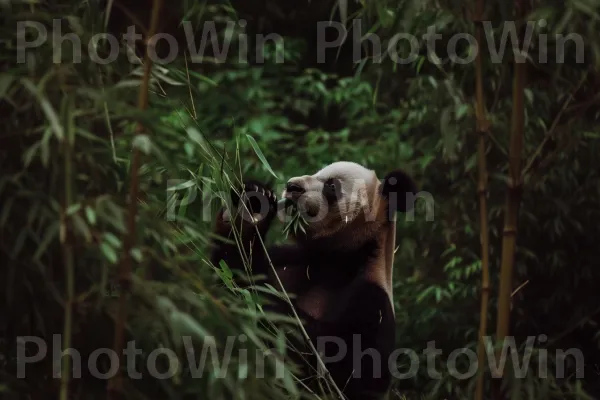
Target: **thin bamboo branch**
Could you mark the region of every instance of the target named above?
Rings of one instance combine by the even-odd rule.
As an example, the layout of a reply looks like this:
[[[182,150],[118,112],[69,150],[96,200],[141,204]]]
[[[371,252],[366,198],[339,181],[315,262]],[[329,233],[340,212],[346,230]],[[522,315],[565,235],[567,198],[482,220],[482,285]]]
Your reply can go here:
[[[579,82],[574,89],[568,96],[564,102],[560,110],[555,117],[551,126],[546,133],[544,139],[532,154],[523,170],[523,177],[526,178],[530,173],[535,163],[540,156],[547,143],[553,135],[563,114],[573,99],[575,94],[581,87],[587,78],[587,72]]]
[[[513,297],[526,286],[529,282],[529,280],[527,280],[520,285],[514,290],[513,290],[511,294],[511,298]]]
[[[139,187],[139,172],[141,161],[140,149],[136,147],[133,151],[133,158],[130,169],[131,182],[129,196],[128,219],[127,223],[128,231],[124,241],[124,250],[119,275],[120,292],[119,297],[118,312],[115,327],[114,350],[119,357],[123,352],[125,325],[127,313],[127,303],[132,277],[132,260],[131,251],[136,241],[136,222]],[[144,70],[138,98],[138,106],[140,110],[147,110],[149,97],[149,84],[152,67],[152,62],[149,52],[149,47],[155,45],[152,39],[157,30],[163,0],[154,0],[150,26],[146,40],[146,47],[144,61]],[[108,396],[109,400],[122,393],[122,377],[119,369],[111,381],[108,388]],[[145,132],[145,127],[138,122],[136,132],[141,133]]]
[[[280,279],[267,251],[267,249],[261,236],[256,226],[255,228],[257,235],[272,271],[273,271],[275,277],[279,288],[285,297],[285,299],[290,308],[299,327],[308,345],[315,356],[321,373],[323,373],[328,390],[336,395],[340,400],[344,400],[346,398],[331,376],[322,359],[320,354],[315,347],[310,338],[288,294],[283,284]]]
[[[599,313],[600,313],[600,308],[597,308],[589,314],[578,320],[577,323],[571,326],[552,339],[548,341],[547,346],[550,347],[554,345],[563,338],[572,332]]]
[[[197,119],[197,114],[196,112],[194,99],[192,93],[192,87],[190,79],[189,69],[187,59],[187,54],[188,53],[184,52],[185,67],[186,69],[187,81],[189,94],[191,106],[192,108],[193,114],[191,114],[196,121]]]
[[[515,58],[513,88],[513,98],[512,121],[509,151],[509,160],[508,183],[505,212],[502,247],[499,294],[498,295],[498,310],[496,332],[497,345],[501,345],[509,332],[513,273],[516,245],[517,227],[521,186],[522,182],[521,171],[525,115],[524,92],[526,68],[526,57],[516,49]],[[516,0],[517,19],[524,15],[525,4]],[[496,389],[496,395],[500,396],[499,385]],[[499,371],[499,378],[503,377],[503,371]]]
[[[486,115],[483,85],[483,64],[481,52],[481,44],[483,40],[483,27],[481,23],[483,16],[484,5],[483,0],[477,0],[475,13],[477,53],[475,66],[476,70],[476,110],[478,141],[478,171],[479,175],[478,190],[480,205],[480,230],[482,277],[481,290],[481,301],[478,350],[478,361],[479,369],[476,384],[476,400],[483,400],[484,372],[483,366],[485,361],[485,345],[484,338],[487,333],[488,308],[490,287],[489,276],[489,235],[488,222],[487,187],[486,142],[486,137],[489,130],[489,122]]]
[[[506,65],[503,65],[501,70],[500,77],[498,81],[498,85],[494,95],[494,99],[492,104],[490,108],[490,113],[493,113],[498,105],[500,97],[500,93],[504,80],[506,73],[506,69],[507,71]]]

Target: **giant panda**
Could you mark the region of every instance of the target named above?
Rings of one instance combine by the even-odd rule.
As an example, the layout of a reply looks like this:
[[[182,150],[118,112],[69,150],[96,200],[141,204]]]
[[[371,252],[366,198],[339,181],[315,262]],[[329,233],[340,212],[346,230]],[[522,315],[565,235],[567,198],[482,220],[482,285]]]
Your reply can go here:
[[[243,257],[248,260],[252,275],[266,277],[268,283],[281,290],[281,284],[292,300],[292,304],[315,348],[319,350],[327,371],[341,392],[349,399],[379,399],[386,393],[392,381],[388,362],[393,350],[395,331],[392,289],[392,269],[395,241],[395,213],[410,210],[416,189],[413,179],[402,170],[391,171],[381,182],[373,171],[354,162],[338,161],[325,167],[312,175],[303,175],[289,179],[281,196],[283,201],[292,201],[306,220],[306,226],[292,234],[291,243],[268,247],[265,255],[263,239],[275,218],[285,216],[285,209],[271,188],[256,181],[246,181],[240,190],[232,192],[232,211],[224,207],[217,215],[215,234],[235,241],[233,230],[238,229],[238,244],[225,241],[214,241],[211,261],[216,265],[223,259],[231,268],[244,269]],[[309,348],[303,350],[304,378],[317,376],[318,365]],[[280,302],[276,308],[278,312],[290,313],[289,302]],[[240,243],[244,254],[240,254]]]

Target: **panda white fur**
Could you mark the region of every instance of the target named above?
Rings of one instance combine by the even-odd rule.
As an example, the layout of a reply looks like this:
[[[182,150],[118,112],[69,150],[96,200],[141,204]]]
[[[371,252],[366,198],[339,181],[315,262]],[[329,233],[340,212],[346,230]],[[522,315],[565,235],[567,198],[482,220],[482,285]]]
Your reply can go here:
[[[395,241],[395,213],[409,211],[416,187],[411,177],[401,170],[391,171],[381,182],[374,172],[356,163],[343,161],[333,163],[314,174],[290,178],[282,195],[283,199],[294,202],[308,224],[294,235],[292,243],[268,247],[266,255],[261,241],[256,238],[257,231],[264,238],[275,217],[284,215],[284,210],[278,210],[276,196],[271,189],[256,181],[245,181],[242,196],[232,193],[232,203],[237,210],[242,209],[250,212],[229,212],[223,208],[217,217],[216,234],[233,239],[232,222],[239,230],[245,254],[251,254],[251,274],[266,276],[270,284],[281,289],[269,263],[270,259],[283,286],[293,300],[293,306],[304,322],[304,327],[315,347],[323,351],[322,358],[335,383],[348,399],[379,399],[388,390],[391,379],[388,361],[393,349],[395,333],[392,287],[392,270]],[[230,268],[245,269],[240,251],[235,244],[215,241],[212,256],[213,264],[225,259]],[[304,378],[315,377],[317,369],[316,358],[304,355]],[[280,303],[275,307],[278,312],[289,313],[289,305]],[[302,353],[310,353],[309,348],[304,348]],[[373,350],[379,355],[373,357]]]

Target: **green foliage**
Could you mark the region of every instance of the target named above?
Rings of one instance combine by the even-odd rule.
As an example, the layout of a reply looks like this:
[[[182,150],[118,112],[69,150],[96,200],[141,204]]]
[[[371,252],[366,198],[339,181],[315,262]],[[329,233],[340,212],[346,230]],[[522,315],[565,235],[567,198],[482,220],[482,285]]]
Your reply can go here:
[[[207,396],[211,398],[277,399],[293,397],[303,386],[288,374],[275,380],[276,361],[268,358],[264,379],[256,378],[258,365],[239,356],[241,349],[263,354],[272,342],[285,354],[284,333],[273,330],[269,323],[282,317],[263,313],[261,292],[236,287],[227,264],[211,265],[206,258],[215,212],[244,175],[271,181],[279,194],[287,177],[312,172],[333,161],[350,160],[373,167],[379,175],[396,168],[405,168],[415,176],[422,190],[432,195],[433,209],[421,199],[414,214],[399,216],[394,291],[397,325],[397,347],[417,350],[422,361],[415,378],[395,382],[390,398],[469,398],[474,380],[457,380],[446,369],[447,356],[456,348],[476,349],[479,306],[480,262],[473,100],[473,66],[450,61],[440,51],[441,66],[423,50],[410,65],[395,65],[386,54],[381,64],[364,59],[351,77],[307,66],[308,37],[285,37],[285,46],[266,45],[264,63],[186,64],[183,60],[153,69],[151,108],[145,113],[135,108],[142,68],[122,61],[100,66],[84,54],[81,63],[53,63],[53,46],[46,42],[26,64],[17,64],[15,24],[20,20],[38,21],[49,27],[57,15],[85,41],[104,29],[108,13],[95,2],[64,2],[61,6],[0,2],[3,40],[0,64],[0,109],[2,113],[0,199],[0,253],[4,263],[0,273],[0,312],[6,323],[0,324],[0,391],[23,397],[54,391],[49,365],[28,371],[26,383],[16,378],[15,337],[32,334],[50,341],[53,333],[62,333],[67,290],[66,255],[72,250],[76,300],[72,319],[73,345],[86,354],[97,348],[111,348],[118,293],[117,276],[126,231],[130,152],[136,146],[144,154],[140,177],[141,190],[134,248],[135,276],[128,307],[127,337],[144,350],[138,361],[146,363],[149,351],[158,347],[172,348],[185,361],[181,335],[190,336],[198,355],[202,346],[213,343],[224,352],[229,338],[245,335],[246,340],[233,342],[231,368],[223,369],[210,363],[201,379],[193,379],[185,368],[167,380],[128,380],[127,391],[132,398]],[[579,346],[589,358],[584,379],[575,379],[576,366],[567,366],[568,377],[540,379],[532,372],[523,379],[506,380],[514,399],[581,399],[583,390],[598,390],[592,363],[600,362],[596,254],[600,215],[597,71],[597,1],[547,2],[530,16],[548,20],[546,33],[574,32],[584,36],[586,62],[575,64],[573,48],[567,48],[564,64],[531,62],[526,97],[525,177],[520,212],[515,287],[524,284],[513,296],[513,329],[522,353],[527,336],[547,334],[548,343],[536,343],[534,352]],[[492,289],[497,287],[511,109],[511,57],[500,63],[485,62],[487,105],[492,126],[487,155],[490,178],[490,202]],[[387,43],[395,32],[411,32],[420,38],[432,24],[444,35],[472,30],[463,2],[375,1],[348,13],[348,20],[359,17]],[[229,7],[186,3],[189,21],[237,18]],[[512,2],[488,2],[496,37],[501,36],[501,21],[511,18]],[[436,362],[443,377],[433,380],[427,373],[424,350],[432,339],[443,353]],[[70,384],[91,398],[103,397],[103,386],[76,379]],[[301,221],[293,219],[287,227],[275,227],[270,241],[284,240],[283,232],[302,227]],[[142,135],[134,128],[138,121],[150,129]],[[69,45],[63,45],[63,60],[69,59]],[[399,370],[408,368],[407,360],[398,359]],[[551,40],[548,54],[554,54],[556,42]],[[494,289],[490,306],[495,309]],[[275,62],[283,54],[285,64]]]
[[[260,379],[260,367],[266,376],[274,376],[281,368],[275,355],[265,357],[264,367],[255,363],[252,356],[268,354],[268,343],[280,343],[275,350],[285,354],[280,335],[269,328],[272,316],[260,312],[261,294],[234,287],[228,266],[212,266],[207,262],[205,249],[211,221],[190,220],[190,214],[165,208],[170,179],[186,178],[182,189],[198,188],[208,195],[207,188],[217,193],[230,188],[237,175],[192,124],[183,129],[181,120],[187,121],[179,99],[154,95],[149,112],[139,113],[135,101],[139,87],[139,69],[126,63],[99,65],[84,55],[81,63],[50,64],[51,44],[46,42],[36,53],[35,65],[11,64],[2,74],[2,100],[3,118],[5,150],[2,154],[1,200],[2,258],[6,261],[0,273],[3,318],[1,347],[3,389],[23,398],[37,392],[49,392],[54,384],[52,375],[28,366],[26,383],[16,377],[16,336],[31,335],[43,338],[50,346],[53,334],[65,333],[62,326],[66,277],[63,267],[67,245],[74,250],[75,295],[72,324],[72,344],[86,361],[93,349],[113,347],[113,322],[117,306],[117,267],[122,257],[127,214],[125,206],[130,178],[127,174],[132,146],[140,149],[145,157],[141,170],[141,196],[136,223],[138,241],[131,252],[137,266],[128,303],[127,337],[142,351],[136,360],[144,379],[128,381],[127,391],[135,398],[160,396],[174,398],[183,394],[221,398],[244,393],[244,398],[285,397],[298,391],[287,367],[281,380]],[[200,361],[202,352],[211,352],[211,345],[220,359],[206,362],[202,375],[194,376],[186,363],[167,380],[153,380],[145,366],[151,351],[162,347],[173,350],[180,360],[188,360],[187,349],[195,350],[192,367]],[[64,7],[69,28],[83,30],[101,26],[106,14],[92,9],[78,9],[73,2],[73,8]],[[3,18],[5,24],[22,18],[48,24],[54,14],[32,12],[28,6],[15,4]],[[157,67],[152,84],[152,91],[185,84],[179,71]],[[87,380],[72,379],[72,391],[84,390],[88,398],[103,398],[102,381]],[[137,133],[132,127],[135,120],[151,128],[147,133]],[[181,119],[177,124],[164,115],[173,109]],[[231,351],[230,365],[218,365],[226,351]],[[16,37],[7,36],[9,48],[15,44]]]

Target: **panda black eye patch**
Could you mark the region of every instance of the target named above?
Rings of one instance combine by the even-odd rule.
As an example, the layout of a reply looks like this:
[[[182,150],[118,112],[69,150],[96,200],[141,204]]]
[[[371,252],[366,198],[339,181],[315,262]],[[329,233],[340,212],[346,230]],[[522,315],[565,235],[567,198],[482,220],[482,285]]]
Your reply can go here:
[[[337,200],[341,195],[341,181],[336,178],[329,178],[324,182],[323,193],[329,202]]]

